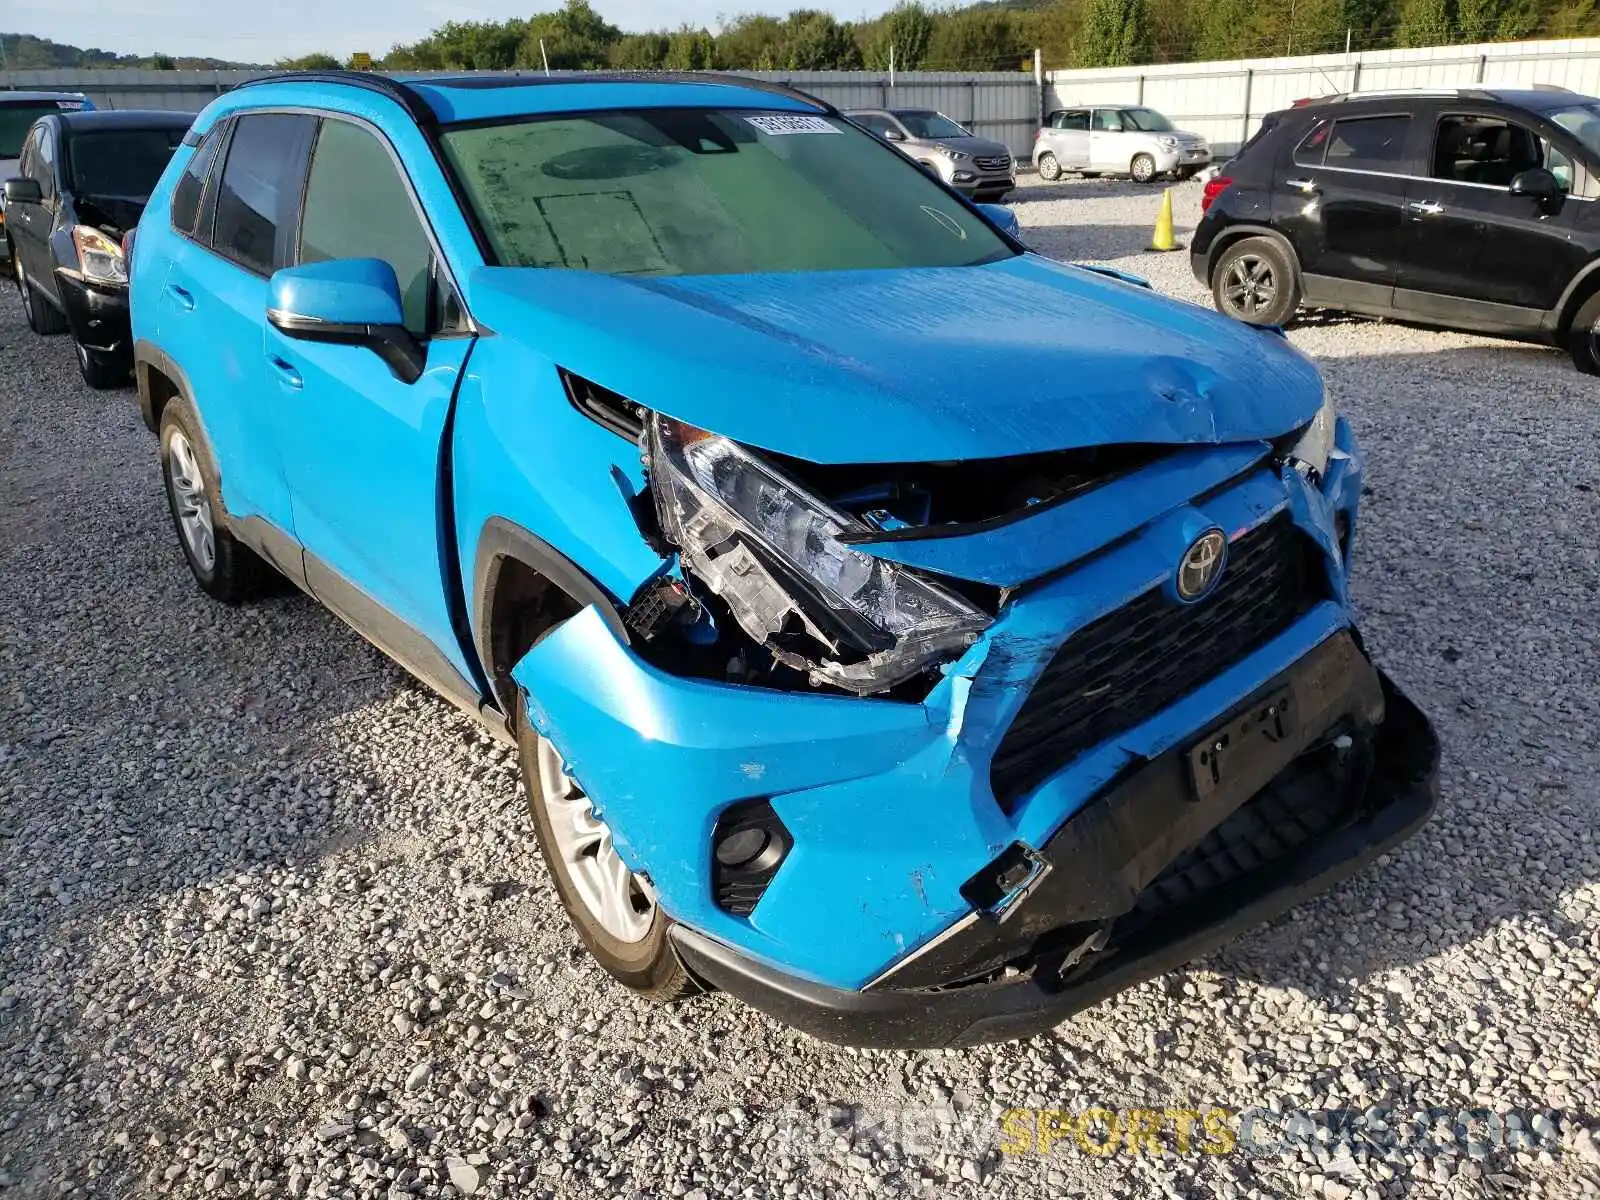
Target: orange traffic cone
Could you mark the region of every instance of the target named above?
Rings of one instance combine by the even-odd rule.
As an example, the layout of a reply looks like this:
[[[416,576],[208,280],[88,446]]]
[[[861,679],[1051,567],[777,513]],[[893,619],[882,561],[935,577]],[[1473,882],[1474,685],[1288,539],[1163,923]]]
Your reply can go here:
[[[1152,241],[1148,249],[1152,251],[1174,251],[1183,249],[1182,245],[1175,240],[1173,229],[1173,210],[1171,192],[1170,188],[1164,191]]]

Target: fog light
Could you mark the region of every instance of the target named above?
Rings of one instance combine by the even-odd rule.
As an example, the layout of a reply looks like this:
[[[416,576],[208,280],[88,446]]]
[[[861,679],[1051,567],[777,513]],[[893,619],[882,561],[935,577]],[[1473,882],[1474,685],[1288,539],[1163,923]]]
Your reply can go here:
[[[975,180],[976,176],[973,172],[967,171],[956,171],[952,177],[954,182],[961,183],[971,182]]]
[[[764,799],[744,802],[730,807],[718,820],[712,839],[713,889],[718,906],[734,915],[747,916],[753,911],[793,845],[792,837],[768,801]]]

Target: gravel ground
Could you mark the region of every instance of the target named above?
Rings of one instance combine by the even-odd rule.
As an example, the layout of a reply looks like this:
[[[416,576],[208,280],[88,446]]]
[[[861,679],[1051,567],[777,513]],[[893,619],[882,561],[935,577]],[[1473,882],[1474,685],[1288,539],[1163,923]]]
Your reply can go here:
[[[1309,321],[1291,336],[1319,360],[1370,454],[1357,592],[1376,655],[1436,720],[1445,746],[1441,813],[1418,837],[1359,877],[1193,967],[1130,991],[1030,1042],[949,1053],[848,1052],[809,1040],[720,996],[656,1010],[610,985],[577,947],[537,859],[512,757],[310,602],[291,595],[240,611],[215,607],[190,586],[162,505],[154,452],[128,394],[93,394],[79,383],[66,341],[31,339],[11,293],[0,299],[0,1191],[21,1196],[831,1196],[839,1194],[1417,1197],[1600,1196],[1600,691],[1595,682],[1600,389],[1553,352],[1367,321]],[[1089,1155],[1070,1136],[1045,1157],[985,1148],[1006,1108],[1358,1109],[1374,1106],[1558,1109],[1565,1119],[1535,1146],[1217,1154],[1197,1150]],[[1144,255],[1157,194],[1123,182],[1070,182],[1024,189],[1016,205],[1036,247],[1058,256],[1112,261],[1180,296],[1202,300],[1183,255]],[[1198,212],[1198,186],[1175,189],[1181,238]]]

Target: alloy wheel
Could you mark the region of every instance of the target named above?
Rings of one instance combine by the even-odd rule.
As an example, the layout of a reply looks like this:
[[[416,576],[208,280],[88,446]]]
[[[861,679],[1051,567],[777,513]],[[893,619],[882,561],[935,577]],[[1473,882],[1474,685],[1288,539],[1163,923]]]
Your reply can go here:
[[[540,799],[545,808],[562,865],[575,895],[605,932],[622,943],[638,943],[649,934],[657,907],[655,891],[646,878],[631,871],[617,853],[609,826],[595,813],[592,801],[566,770],[564,760],[552,743],[541,735],[537,748]]]
[[[1153,179],[1155,174],[1154,161],[1149,156],[1141,154],[1133,160],[1131,173],[1134,180],[1140,183],[1146,183]]]
[[[212,514],[204,476],[192,446],[182,431],[174,429],[169,438],[166,468],[174,506],[180,530],[191,556],[203,572],[209,573],[214,569],[216,558],[215,536]]]
[[[1271,307],[1277,299],[1277,283],[1272,264],[1265,259],[1252,255],[1241,255],[1230,265],[1225,279],[1223,292],[1230,307],[1242,315],[1253,316],[1260,310]]]

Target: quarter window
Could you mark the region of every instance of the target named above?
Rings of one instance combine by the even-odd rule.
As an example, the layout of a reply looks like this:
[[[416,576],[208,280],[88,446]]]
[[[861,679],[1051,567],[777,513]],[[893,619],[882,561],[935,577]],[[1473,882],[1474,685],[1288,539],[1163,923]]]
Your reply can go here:
[[[316,122],[309,116],[269,113],[240,116],[229,144],[217,200],[213,242],[214,249],[249,269],[265,276],[280,265],[279,234],[298,195],[304,150]]]
[[[1406,162],[1406,145],[1411,119],[1408,114],[1365,118],[1352,118],[1335,121],[1328,139],[1325,166],[1381,172],[1402,173]]]
[[[205,184],[223,137],[224,124],[218,124],[209,131],[194,152],[174,189],[171,211],[172,226],[176,231],[191,236],[195,235]]]
[[[406,327],[419,337],[428,331],[431,245],[415,207],[409,187],[400,174],[387,148],[374,135],[349,122],[331,119],[323,121],[312,159],[301,223],[299,260],[303,263],[355,258],[377,258],[393,267],[401,291]]]

